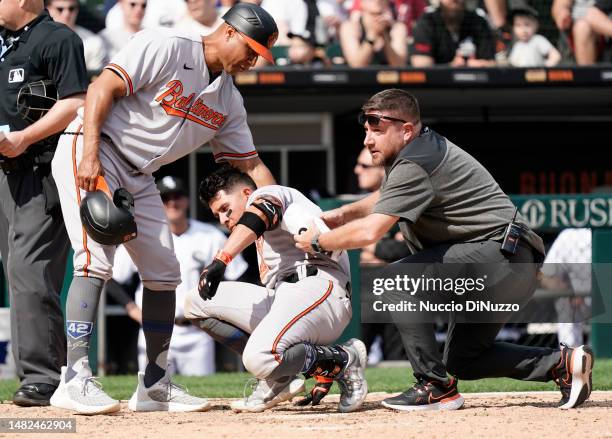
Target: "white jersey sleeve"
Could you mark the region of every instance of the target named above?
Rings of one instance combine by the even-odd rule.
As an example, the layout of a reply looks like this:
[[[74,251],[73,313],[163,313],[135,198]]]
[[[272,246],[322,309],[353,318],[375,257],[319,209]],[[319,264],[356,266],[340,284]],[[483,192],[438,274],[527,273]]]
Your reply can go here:
[[[230,160],[245,160],[259,156],[255,148],[251,132],[247,124],[247,114],[244,107],[243,98],[232,83],[233,92],[232,101],[229,112],[224,124],[213,139],[209,142],[213,151],[215,161],[220,162]]]
[[[168,38],[163,34],[150,30],[143,30],[132,36],[123,49],[116,54],[105,68],[111,70],[123,79],[127,88],[126,96],[130,96],[142,88],[165,81],[167,76],[172,74],[176,67],[172,59],[172,46],[176,40]]]

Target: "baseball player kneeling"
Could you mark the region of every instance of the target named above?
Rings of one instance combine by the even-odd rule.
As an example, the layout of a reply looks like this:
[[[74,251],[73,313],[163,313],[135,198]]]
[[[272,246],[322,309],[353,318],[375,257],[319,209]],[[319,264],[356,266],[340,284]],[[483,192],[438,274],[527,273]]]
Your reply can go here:
[[[306,378],[315,377],[317,383],[311,393],[297,404],[318,404],[329,390],[334,379],[341,388],[339,411],[350,412],[360,407],[368,393],[364,372],[367,360],[365,344],[355,338],[334,347],[327,346],[339,337],[351,319],[351,310],[348,257],[344,251],[334,255],[308,255],[294,246],[293,235],[313,226],[322,211],[297,190],[277,185],[265,186],[259,189],[248,175],[230,167],[222,167],[203,181],[200,187],[200,198],[231,232],[225,246],[202,272],[198,289],[189,292],[185,304],[185,316],[218,341],[241,353],[244,365],[259,381],[251,396],[231,404],[234,411],[260,412],[289,399],[304,390],[304,380],[296,376],[301,372]],[[240,282],[221,282],[225,269],[231,260],[254,241],[257,247],[260,273],[264,287]]]

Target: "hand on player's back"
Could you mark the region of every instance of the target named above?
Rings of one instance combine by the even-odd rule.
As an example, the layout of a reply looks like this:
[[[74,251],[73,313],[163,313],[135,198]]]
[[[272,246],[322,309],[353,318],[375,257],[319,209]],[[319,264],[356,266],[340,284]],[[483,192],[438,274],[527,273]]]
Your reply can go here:
[[[79,164],[77,172],[77,183],[80,188],[87,191],[94,191],[96,188],[97,177],[105,174],[101,163],[98,157],[88,156],[84,156]]]
[[[344,212],[339,208],[337,208],[332,210],[324,212],[319,216],[331,230],[332,229],[341,226],[345,223]]]

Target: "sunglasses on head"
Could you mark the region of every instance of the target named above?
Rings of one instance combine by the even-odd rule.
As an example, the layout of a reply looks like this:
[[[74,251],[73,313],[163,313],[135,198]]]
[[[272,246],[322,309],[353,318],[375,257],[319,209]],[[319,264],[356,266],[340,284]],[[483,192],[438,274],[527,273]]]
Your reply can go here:
[[[142,3],[133,2],[129,2],[130,7],[133,9],[137,7],[137,6],[144,10],[147,6],[147,4],[146,2]]]
[[[366,121],[370,126],[378,126],[381,120],[385,120],[395,122],[407,123],[408,121],[400,119],[382,115],[374,114],[366,114],[362,112],[358,115],[358,123],[361,125],[365,125]]]
[[[66,10],[71,13],[76,12],[74,11],[78,10],[78,6],[74,5],[70,5],[72,6],[62,7],[55,7],[58,13],[62,14],[64,11],[65,10]]]

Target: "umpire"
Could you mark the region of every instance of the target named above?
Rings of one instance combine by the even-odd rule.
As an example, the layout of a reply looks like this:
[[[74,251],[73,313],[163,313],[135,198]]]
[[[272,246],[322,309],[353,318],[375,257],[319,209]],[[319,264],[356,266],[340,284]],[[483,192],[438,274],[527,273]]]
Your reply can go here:
[[[0,248],[3,266],[8,281],[11,312],[11,340],[17,371],[22,386],[14,393],[13,403],[23,406],[49,405],[49,400],[59,382],[60,367],[65,364],[66,343],[60,297],[69,246],[59,204],[57,190],[51,174],[50,163],[56,146],[57,136],[76,115],[77,108],[83,105],[88,82],[82,43],[78,36],[65,26],[54,22],[44,9],[43,0],[0,0],[0,7],[0,137]],[[17,102],[19,91],[24,85],[48,79],[54,84],[44,88],[48,93],[57,88],[57,100],[42,118],[32,117],[35,111],[24,117],[31,102],[18,109]]]
[[[295,236],[296,245],[306,251],[315,252],[359,248],[379,240],[395,223],[399,223],[402,232],[413,254],[401,261],[409,263],[489,263],[495,266],[495,283],[485,291],[500,289],[509,303],[525,302],[535,292],[537,269],[545,254],[542,240],[523,223],[513,221],[514,205],[485,168],[471,156],[447,139],[422,125],[417,101],[409,92],[390,88],[375,95],[363,106],[360,121],[366,131],[364,143],[372,155],[373,164],[385,166],[386,176],[380,191],[362,200],[325,213],[322,217],[335,230],[317,235],[311,231]],[[449,410],[461,408],[463,400],[457,389],[457,379],[476,379],[490,377],[505,377],[533,381],[556,380],[562,393],[561,408],[576,407],[589,397],[593,355],[588,347],[552,349],[497,342],[495,338],[504,323],[457,323],[452,313],[443,357],[439,352],[432,323],[408,323],[403,313],[392,313],[414,372],[417,383],[401,395],[383,400],[383,406],[398,410]],[[505,233],[511,223],[514,229],[523,232],[515,249],[502,252]]]

